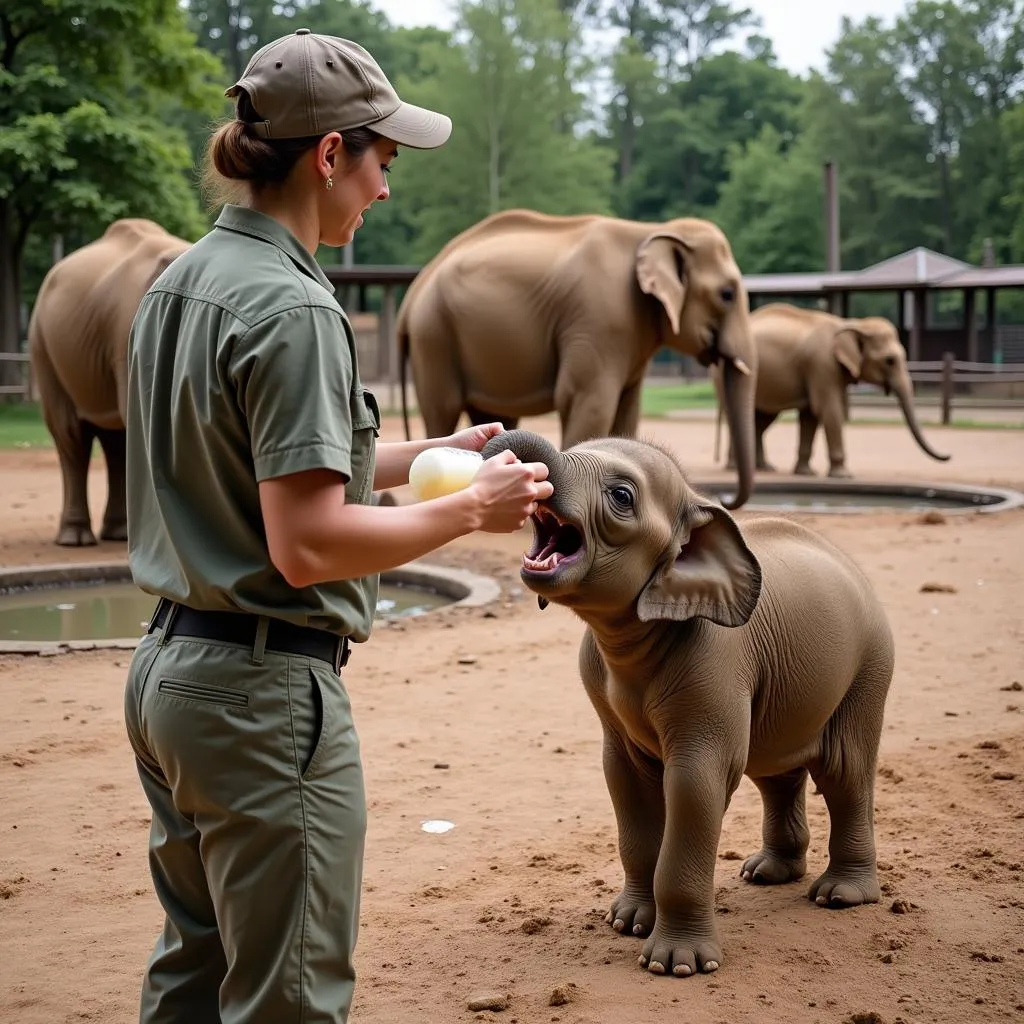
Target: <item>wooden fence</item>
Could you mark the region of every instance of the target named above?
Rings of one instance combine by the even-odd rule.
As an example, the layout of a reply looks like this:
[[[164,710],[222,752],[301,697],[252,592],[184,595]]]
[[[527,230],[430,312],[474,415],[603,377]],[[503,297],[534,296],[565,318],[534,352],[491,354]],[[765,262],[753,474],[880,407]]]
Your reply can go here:
[[[940,389],[941,418],[942,424],[950,424],[955,391],[958,385],[969,386],[973,392],[975,385],[1010,387],[1004,397],[1011,398],[1016,397],[1014,385],[1024,385],[1024,363],[1012,364],[982,363],[955,360],[952,352],[946,352],[942,360],[909,362],[907,367],[914,384],[938,384]]]
[[[32,400],[35,396],[30,361],[27,353],[12,353],[0,352],[0,396],[10,395],[19,397],[25,400]],[[8,375],[2,368],[7,364],[22,364],[24,368],[22,375],[22,380],[18,383],[6,383]]]

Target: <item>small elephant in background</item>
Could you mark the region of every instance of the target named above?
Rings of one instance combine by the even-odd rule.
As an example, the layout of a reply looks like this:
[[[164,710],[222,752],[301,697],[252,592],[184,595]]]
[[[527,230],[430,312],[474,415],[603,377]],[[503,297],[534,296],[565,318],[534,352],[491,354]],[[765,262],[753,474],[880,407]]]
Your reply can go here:
[[[28,327],[29,354],[45,422],[55,442],[63,479],[63,504],[56,541],[57,545],[80,546],[96,544],[88,504],[87,477],[93,442],[99,440],[107,466],[108,494],[100,535],[104,540],[127,540],[125,496],[125,406],[128,365],[127,350],[130,328],[143,295],[167,266],[191,245],[148,219],[123,219],[113,222],[101,237],[67,255],[50,268],[40,287]]]
[[[560,452],[544,438],[520,429],[494,436],[482,451],[486,458],[508,448],[521,460],[547,463],[554,494],[533,516],[535,542],[522,559],[521,578],[543,607],[553,601],[573,611],[586,625],[578,658],[582,681],[603,728],[603,767],[617,822],[624,885],[605,918],[620,933],[645,937],[639,962],[653,973],[685,976],[717,970],[724,958],[714,918],[714,872],[723,816],[744,774],[753,780],[763,800],[762,848],[744,860],[740,876],[753,884],[784,884],[804,876],[809,838],[804,796],[809,775],[823,795],[830,817],[828,864],[806,893],[820,907],[843,908],[880,900],[873,826],[874,779],[884,711],[894,667],[894,640],[883,607],[865,576],[845,554],[815,532],[786,519],[760,518],[741,527],[720,504],[692,490],[676,460],[666,449],[636,439],[604,438],[581,443]]]
[[[764,432],[784,410],[797,409],[799,417],[799,448],[794,474],[815,475],[810,466],[813,444],[819,424],[823,425],[827,443],[831,477],[851,478],[846,462],[842,425],[848,418],[848,386],[857,383],[870,383],[896,396],[913,439],[928,456],[942,462],[950,458],[935,451],[924,438],[914,411],[912,382],[908,372],[905,350],[894,325],[884,317],[842,318],[829,313],[782,303],[771,303],[753,311],[750,318],[752,336],[759,360],[755,397],[756,468],[761,471],[775,471],[764,456]],[[716,453],[721,422],[722,389],[716,366],[709,369],[719,396],[719,414],[716,432]],[[727,466],[734,465],[731,442]]]

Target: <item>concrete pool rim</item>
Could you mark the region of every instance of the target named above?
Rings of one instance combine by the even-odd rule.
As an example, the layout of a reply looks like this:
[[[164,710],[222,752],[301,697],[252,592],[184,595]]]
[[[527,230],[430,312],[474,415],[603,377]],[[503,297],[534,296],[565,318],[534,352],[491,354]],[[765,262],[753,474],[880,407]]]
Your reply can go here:
[[[1024,507],[1024,492],[997,485],[918,481],[899,482],[879,479],[839,479],[827,477],[809,477],[785,474],[759,474],[755,478],[750,500],[738,511],[772,512],[781,514],[834,515],[893,513],[903,515],[920,513],[925,509],[871,503],[855,506],[789,507],[758,502],[757,496],[791,492],[824,496],[839,495],[914,498],[962,502],[958,507],[936,507],[935,511],[954,516],[979,513],[990,514]],[[695,490],[715,498],[735,493],[735,483],[730,479],[694,480],[689,481]]]
[[[501,593],[500,584],[490,577],[467,570],[416,560],[398,568],[381,573],[381,583],[412,586],[428,589],[452,600],[423,614],[434,615],[453,608],[482,607],[497,600]],[[0,569],[0,596],[22,593],[43,592],[48,588],[107,583],[132,583],[127,561],[108,561],[20,566]],[[0,654],[52,655],[77,651],[108,650],[134,650],[141,637],[50,641],[0,641]]]

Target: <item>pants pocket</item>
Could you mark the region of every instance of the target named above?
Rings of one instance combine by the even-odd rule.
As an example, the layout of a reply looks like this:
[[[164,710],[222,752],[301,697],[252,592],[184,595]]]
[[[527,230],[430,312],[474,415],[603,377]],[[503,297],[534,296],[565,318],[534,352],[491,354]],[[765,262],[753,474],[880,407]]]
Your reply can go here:
[[[328,729],[324,695],[313,668],[307,667],[303,681],[308,681],[308,690],[304,693],[293,692],[290,696],[295,729],[297,766],[302,781],[309,781],[315,774],[323,757]]]
[[[235,708],[247,708],[249,704],[249,694],[245,691],[201,683],[196,681],[168,678],[159,679],[157,690],[160,694],[170,697]]]

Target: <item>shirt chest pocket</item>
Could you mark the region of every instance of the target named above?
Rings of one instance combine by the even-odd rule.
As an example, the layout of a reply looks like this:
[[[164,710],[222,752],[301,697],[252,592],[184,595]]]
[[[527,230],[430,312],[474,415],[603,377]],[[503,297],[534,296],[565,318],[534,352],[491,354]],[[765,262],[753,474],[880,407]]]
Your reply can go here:
[[[375,448],[380,426],[380,415],[377,400],[371,391],[361,389],[352,393],[350,399],[350,411],[352,427],[351,464],[351,478],[346,487],[346,502],[357,504],[368,504],[371,498],[375,463]]]

